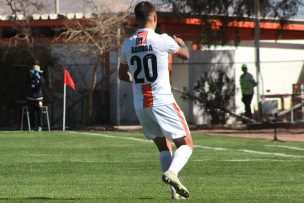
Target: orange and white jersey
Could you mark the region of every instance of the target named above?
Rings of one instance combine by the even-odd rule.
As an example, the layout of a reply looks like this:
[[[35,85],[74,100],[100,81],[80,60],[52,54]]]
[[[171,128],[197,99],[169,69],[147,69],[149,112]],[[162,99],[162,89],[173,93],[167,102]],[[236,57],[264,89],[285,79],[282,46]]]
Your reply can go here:
[[[121,63],[128,64],[129,70],[132,75],[133,85],[134,105],[136,109],[142,108],[146,108],[163,105],[175,103],[175,100],[171,91],[171,87],[170,82],[168,66],[168,53],[174,53],[178,50],[179,46],[174,39],[166,34],[159,35],[151,29],[139,29],[133,36],[125,40],[122,46],[121,55]]]

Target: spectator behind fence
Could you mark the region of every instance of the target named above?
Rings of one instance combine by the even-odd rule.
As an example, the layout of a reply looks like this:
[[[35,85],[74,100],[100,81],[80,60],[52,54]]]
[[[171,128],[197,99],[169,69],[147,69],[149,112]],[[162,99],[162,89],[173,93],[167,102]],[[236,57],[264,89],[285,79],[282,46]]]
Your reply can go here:
[[[44,83],[44,79],[42,76],[43,71],[41,70],[39,65],[34,65],[32,69],[31,71],[30,69],[30,81],[28,95],[27,100],[28,108],[30,113],[30,117],[31,129],[36,129],[39,131],[43,130],[42,129],[42,113],[41,108],[43,104],[43,96],[42,87]],[[36,116],[37,114],[37,118],[36,120]]]
[[[240,83],[242,95],[242,102],[244,103],[245,107],[245,116],[251,119],[252,117],[251,107],[251,103],[254,93],[254,87],[258,85],[257,84],[252,75],[248,72],[247,65],[243,63],[242,68],[243,73],[240,77]]]

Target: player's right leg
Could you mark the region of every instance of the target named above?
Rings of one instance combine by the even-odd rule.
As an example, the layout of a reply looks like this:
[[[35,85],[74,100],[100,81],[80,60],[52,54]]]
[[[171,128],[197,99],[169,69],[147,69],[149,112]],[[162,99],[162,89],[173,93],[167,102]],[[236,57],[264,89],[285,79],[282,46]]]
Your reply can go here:
[[[170,166],[168,170],[170,170],[174,172],[177,175],[186,164],[188,161],[188,160],[192,154],[193,150],[193,143],[191,134],[189,134],[184,137],[178,138],[173,140],[177,148],[174,154],[174,157]]]
[[[173,140],[177,148],[175,152],[170,166],[168,170],[163,174],[163,181],[173,186],[178,194],[184,197],[189,197],[189,192],[186,187],[182,184],[178,178],[178,174],[180,171],[186,164],[192,153],[193,149],[193,145],[192,138],[190,134],[187,135],[187,136],[179,138]]]
[[[160,162],[163,173],[164,172],[168,170],[171,164],[172,160],[172,146],[169,140],[168,140],[164,137],[157,137],[153,139],[153,140],[159,151],[160,155]]]
[[[189,135],[174,140],[175,144],[177,148],[175,152],[170,166],[166,172],[164,172],[163,177],[162,176],[163,181],[169,184],[174,187],[174,188],[178,194],[184,197],[189,197],[189,192],[186,187],[182,184],[178,178],[178,174],[181,169],[185,166],[192,153],[193,147],[192,139],[190,133]]]
[[[171,164],[172,160],[172,147],[171,142],[164,137],[157,137],[153,139],[153,140],[158,149],[160,153],[160,162],[163,173],[165,173],[169,168]],[[171,197],[176,200],[185,199],[185,198],[177,193],[173,186],[170,185]]]

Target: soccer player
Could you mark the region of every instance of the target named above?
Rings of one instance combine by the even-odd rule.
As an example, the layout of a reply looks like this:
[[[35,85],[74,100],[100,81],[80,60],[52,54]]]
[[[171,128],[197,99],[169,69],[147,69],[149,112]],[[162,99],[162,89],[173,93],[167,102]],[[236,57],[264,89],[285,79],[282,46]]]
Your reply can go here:
[[[189,193],[185,186],[178,180],[178,174],[186,164],[193,151],[193,144],[191,135],[183,113],[176,103],[171,90],[168,66],[168,55],[172,54],[185,60],[189,59],[189,51],[182,39],[176,37],[172,38],[166,34],[158,35],[155,31],[157,24],[157,18],[155,6],[147,1],[142,1],[136,5],[134,11],[137,23],[140,29],[130,38],[125,40],[122,46],[121,53],[121,61],[119,69],[119,79],[127,82],[131,82],[133,86],[134,105],[137,116],[143,128],[144,133],[147,138],[153,140],[157,147],[160,153],[160,161],[163,172],[162,178],[165,183],[170,184],[173,199],[180,199],[189,197]],[[172,153],[171,139],[175,143],[176,149],[173,157]]]

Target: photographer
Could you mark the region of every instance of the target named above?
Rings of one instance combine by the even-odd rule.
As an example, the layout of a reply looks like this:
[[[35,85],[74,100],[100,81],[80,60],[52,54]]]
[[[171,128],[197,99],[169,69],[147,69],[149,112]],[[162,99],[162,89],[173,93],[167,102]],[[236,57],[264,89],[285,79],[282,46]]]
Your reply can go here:
[[[28,108],[30,113],[30,117],[31,129],[36,129],[39,131],[43,130],[42,129],[42,113],[41,108],[43,104],[43,96],[42,87],[44,83],[44,80],[42,76],[43,71],[41,70],[39,65],[34,65],[32,69],[31,71],[30,69],[30,78],[29,91],[27,99]],[[36,114],[37,116],[37,121],[36,118]]]

